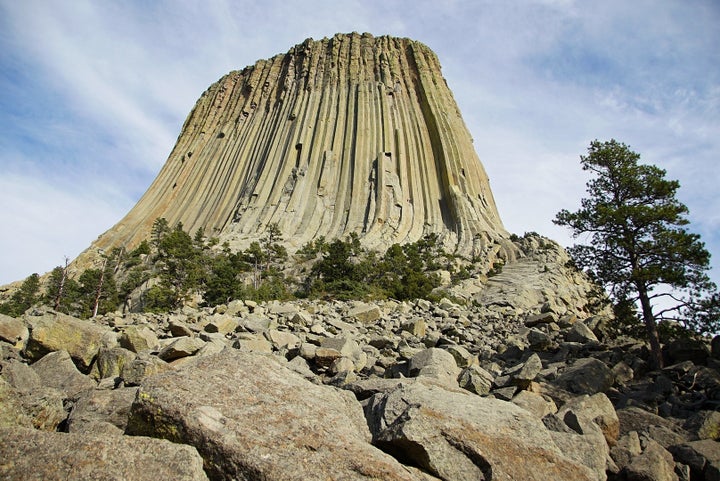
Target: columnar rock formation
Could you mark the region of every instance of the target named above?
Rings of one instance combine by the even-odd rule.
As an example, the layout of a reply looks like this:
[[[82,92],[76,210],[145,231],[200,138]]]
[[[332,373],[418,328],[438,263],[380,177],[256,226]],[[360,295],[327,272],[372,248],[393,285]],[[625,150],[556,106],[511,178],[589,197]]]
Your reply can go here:
[[[164,216],[172,225],[181,221],[188,232],[201,228],[238,248],[262,236],[268,225],[278,223],[291,250],[316,237],[337,238],[356,231],[366,246],[382,248],[396,242],[412,242],[429,233],[438,233],[445,245],[462,253],[479,255],[511,249],[494,202],[487,176],[477,156],[453,96],[441,74],[438,59],[429,48],[412,40],[353,33],[315,41],[309,38],[286,53],[227,74],[204,93],[188,117],[167,162],[147,192],[125,218],[95,242],[94,248],[135,245],[148,236],[153,220]]]

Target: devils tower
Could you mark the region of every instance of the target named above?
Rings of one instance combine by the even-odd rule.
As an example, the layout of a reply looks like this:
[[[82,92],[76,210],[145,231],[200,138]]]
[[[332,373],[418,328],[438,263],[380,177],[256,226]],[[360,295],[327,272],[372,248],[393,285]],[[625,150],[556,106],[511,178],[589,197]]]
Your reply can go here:
[[[262,236],[269,225],[278,224],[291,250],[320,235],[332,240],[356,232],[366,247],[383,249],[394,243],[412,242],[434,232],[451,251],[471,255],[493,255],[512,249],[494,202],[488,179],[451,92],[443,78],[437,56],[426,46],[410,39],[352,33],[319,40],[309,39],[282,54],[226,75],[204,92],[187,118],[168,160],[148,190],[124,219],[100,237],[87,252],[121,246],[131,248],[148,237],[154,220],[163,216],[172,226],[180,221],[189,233],[200,228],[239,249]]]

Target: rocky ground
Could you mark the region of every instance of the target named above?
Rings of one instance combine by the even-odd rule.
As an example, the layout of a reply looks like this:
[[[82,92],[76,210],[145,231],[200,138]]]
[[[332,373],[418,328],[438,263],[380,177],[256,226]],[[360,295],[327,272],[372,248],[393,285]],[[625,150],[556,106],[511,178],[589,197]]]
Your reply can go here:
[[[668,368],[650,371],[647,346],[640,340],[609,335],[606,314],[591,315],[587,284],[565,266],[565,253],[551,246],[539,247],[490,280],[470,280],[451,290],[453,301],[401,303],[390,301],[372,303],[302,301],[260,304],[238,301],[211,309],[187,309],[169,314],[113,314],[86,322],[44,309],[31,310],[19,319],[0,316],[0,479],[205,479],[550,480],[720,480],[720,372],[720,342],[676,341],[664,346]]]

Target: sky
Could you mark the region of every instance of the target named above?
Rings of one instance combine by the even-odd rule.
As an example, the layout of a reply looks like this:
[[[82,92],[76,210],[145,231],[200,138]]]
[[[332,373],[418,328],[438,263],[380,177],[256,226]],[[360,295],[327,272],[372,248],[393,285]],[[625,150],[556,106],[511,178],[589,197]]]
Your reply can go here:
[[[73,258],[126,214],[149,186],[170,153],[183,122],[202,92],[223,75],[282,52],[310,37],[317,39],[351,31],[413,38],[435,50],[487,173],[506,229],[517,234],[534,231],[568,246],[575,242],[567,229],[551,223],[558,210],[578,210],[587,179],[578,162],[592,140],[617,139],[641,155],[641,162],[659,166],[682,185],[677,198],[689,207],[690,231],[700,234],[712,256],[711,277],[720,284],[720,3],[716,0],[605,0],[601,2],[566,0],[361,0],[166,1],[0,0],[0,273],[0,285],[48,270]]]

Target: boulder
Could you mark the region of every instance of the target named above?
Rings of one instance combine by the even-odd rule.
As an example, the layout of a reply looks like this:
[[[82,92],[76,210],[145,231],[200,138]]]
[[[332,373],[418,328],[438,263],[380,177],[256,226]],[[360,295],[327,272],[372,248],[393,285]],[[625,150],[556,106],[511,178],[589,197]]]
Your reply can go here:
[[[128,326],[123,332],[119,340],[120,346],[136,353],[149,350],[151,351],[159,348],[159,340],[152,330],[145,326]]]
[[[669,448],[676,460],[689,466],[691,470],[691,479],[701,479],[711,481],[715,481],[720,480],[720,443],[710,440],[699,440],[673,446]]]
[[[544,351],[551,347],[553,343],[552,338],[546,333],[542,331],[535,328],[533,328],[528,331],[527,337],[528,343],[533,350],[540,351]]]
[[[37,360],[51,352],[63,350],[67,352],[81,371],[88,372],[92,363],[104,341],[105,336],[110,332],[87,321],[83,321],[60,313],[46,313],[39,316],[28,316],[27,319],[30,325],[30,335],[25,350],[25,356],[32,361]]]
[[[452,344],[444,346],[443,345],[443,349],[450,353],[456,361],[456,365],[462,369],[478,363],[477,356],[473,355],[465,348],[459,345]]]
[[[32,365],[32,369],[37,373],[43,386],[55,388],[65,393],[66,398],[76,399],[80,393],[95,388],[96,384],[90,377],[85,375],[78,371],[69,354],[66,350],[51,352]]]
[[[367,324],[372,323],[377,320],[382,316],[382,312],[378,306],[373,304],[366,304],[362,303],[350,309],[347,313],[347,318],[352,321],[359,322],[363,324]]]
[[[93,378],[98,379],[115,378],[120,377],[125,365],[130,363],[137,357],[134,352],[124,348],[117,346],[112,348],[101,348],[91,370],[90,374]]]
[[[586,434],[594,429],[599,429],[602,433],[607,443],[611,446],[615,445],[618,439],[620,430],[620,422],[614,407],[612,403],[604,393],[597,393],[591,396],[585,395],[574,399],[562,406],[558,412],[558,416],[565,421],[567,425],[580,434]]]
[[[207,480],[203,467],[202,459],[193,447],[175,444],[164,440],[125,436],[109,437],[98,435],[49,432],[18,428],[0,428],[0,479],[58,481],[71,479],[75,481],[92,481],[101,479],[108,481],[155,481],[165,479],[180,481],[198,481]]]
[[[587,325],[582,322],[575,322],[566,334],[565,339],[569,342],[576,342],[584,344],[590,342],[598,342],[598,339],[591,329]]]
[[[592,358],[583,358],[576,361],[562,372],[555,381],[555,384],[564,389],[577,394],[593,394],[606,391],[614,384],[614,377],[612,372],[602,361]]]
[[[29,331],[24,322],[18,319],[8,316],[4,314],[0,314],[0,341],[4,341],[7,342],[17,349],[22,349],[29,336]]]
[[[277,326],[277,323],[269,318],[269,317],[257,314],[249,314],[248,316],[240,320],[240,326],[246,331],[254,333],[259,333],[275,327]]]
[[[0,377],[0,429],[4,427],[17,427],[21,426],[28,427],[32,427],[31,419],[27,416],[23,408],[20,394],[6,381]]]
[[[196,353],[205,345],[204,341],[198,338],[185,337],[181,337],[176,339],[162,349],[158,354],[159,358],[167,362],[194,355]]]
[[[655,440],[667,449],[670,446],[683,443],[689,440],[689,434],[670,420],[661,417],[657,415],[636,407],[628,407],[616,410],[620,425],[620,434],[623,435],[632,431],[636,431],[639,434]]]
[[[366,413],[375,443],[385,449],[413,462],[435,476],[449,480],[481,479],[504,480],[572,480],[599,480],[597,473],[565,456],[557,446],[550,433],[539,419],[512,403],[450,391],[437,386],[426,386],[420,383],[399,385],[389,392],[374,395],[367,404]]]
[[[617,467],[621,470],[632,462],[632,459],[642,453],[642,449],[639,437],[637,431],[631,431],[621,437],[620,437],[617,443],[610,450],[610,454]]]
[[[435,348],[421,350],[410,359],[408,374],[412,377],[428,377],[451,386],[457,386],[457,379],[460,372],[454,357],[450,353],[443,349]]]
[[[273,344],[274,348],[278,350],[283,349],[294,349],[300,345],[301,341],[296,335],[288,331],[280,331],[276,329],[269,329],[265,334],[269,341]]]
[[[361,371],[367,362],[367,355],[360,347],[360,346],[356,340],[350,337],[344,336],[338,336],[331,338],[325,338],[321,343],[321,348],[332,349],[338,351],[344,357],[351,359],[355,366],[354,371]]]
[[[633,458],[631,462],[623,470],[623,474],[628,481],[678,481],[678,478],[674,471],[675,463],[672,454],[652,439],[645,439],[645,448],[641,454]]]
[[[226,334],[234,332],[239,325],[239,322],[233,317],[229,315],[215,315],[210,318],[208,323],[204,326],[204,330],[209,333],[215,333]]]
[[[549,414],[553,414],[557,412],[557,407],[553,401],[544,397],[540,394],[524,390],[522,390],[512,398],[512,403],[520,407],[529,412],[539,419],[541,419]]]
[[[131,406],[135,398],[138,388],[133,387],[110,390],[93,390],[80,397],[74,404],[67,420],[67,432],[101,432],[105,433],[114,432],[118,435],[122,435],[126,428]]]
[[[473,365],[462,370],[458,378],[458,383],[460,387],[478,395],[484,395],[489,393],[492,387],[493,381],[493,376],[489,372],[477,365]]]
[[[714,411],[699,411],[693,415],[684,423],[683,428],[695,435],[700,440],[705,439],[720,440],[720,412]]]
[[[369,444],[370,436],[359,404],[349,392],[313,384],[285,367],[274,357],[232,350],[226,350],[219,354],[202,358],[179,369],[149,378],[143,384],[132,407],[127,433],[160,437],[195,446],[203,457],[208,475],[214,479],[257,479],[272,480],[301,479],[367,479],[410,480],[415,479],[398,461]]]
[[[519,365],[510,373],[510,377],[512,384],[516,385],[523,389],[527,389],[532,381],[534,381],[543,368],[542,362],[538,354],[533,353],[525,362]]]
[[[121,376],[126,386],[138,386],[142,380],[157,373],[172,369],[170,365],[155,356],[151,355],[146,352],[142,352],[128,364],[124,364]]]

